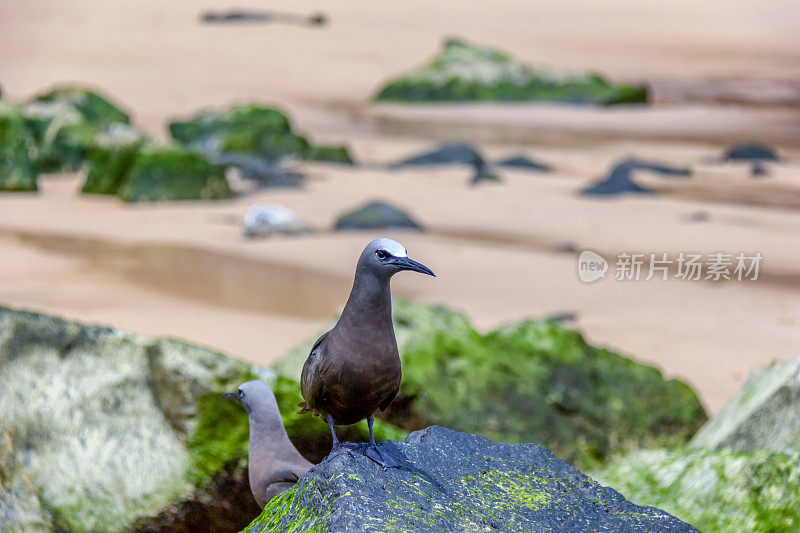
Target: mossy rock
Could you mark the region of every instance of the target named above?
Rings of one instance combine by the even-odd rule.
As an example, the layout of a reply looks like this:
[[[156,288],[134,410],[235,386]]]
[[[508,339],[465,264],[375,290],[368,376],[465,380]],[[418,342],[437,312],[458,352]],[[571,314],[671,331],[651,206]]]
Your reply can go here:
[[[128,124],[130,120],[128,114],[99,94],[90,90],[78,87],[61,87],[35,97],[23,106],[23,110],[40,150],[36,168],[41,172],[77,171],[87,159],[98,133],[113,124]]]
[[[301,531],[312,532],[478,532],[493,531],[514,532],[555,531],[567,533],[583,533],[589,531],[696,533],[697,529],[658,509],[633,505],[613,490],[598,484],[541,446],[533,444],[498,444],[477,436],[457,432],[434,426],[411,434],[403,441],[383,444],[383,450],[401,464],[400,468],[384,469],[365,456],[362,448],[327,459],[304,475],[293,489],[272,499],[257,519],[244,530],[248,533]]]
[[[739,533],[744,531],[758,533],[794,532],[800,530],[800,453],[788,454],[766,450],[737,451],[724,448],[713,450],[686,447],[676,450],[653,450],[636,452],[592,475],[595,479],[618,490],[627,498],[641,505],[657,506],[708,533]]]
[[[244,154],[261,158],[267,161],[274,161],[286,156],[293,156],[303,159],[353,164],[346,147],[314,146],[304,137],[293,132],[288,118],[277,109],[251,104],[241,104],[217,111],[204,111],[184,121],[173,121],[169,127],[171,135],[177,140],[204,153],[213,160],[222,162],[230,160],[225,154]]]
[[[0,191],[36,191],[38,173],[35,167],[35,163],[37,155],[35,140],[27,125],[25,118],[18,107],[4,101],[0,103]]]
[[[423,306],[395,299],[393,315],[403,367],[403,377],[400,393],[384,414],[385,419],[405,429],[413,430],[435,424],[505,442],[540,442],[580,468],[589,468],[609,461],[628,451],[646,447],[676,447],[685,443],[708,418],[694,392],[683,382],[665,379],[658,370],[608,350],[589,345],[578,332],[567,329],[553,321],[526,321],[506,326],[484,335],[475,330],[462,314],[440,307]],[[298,376],[311,342],[287,354],[274,368],[291,376]]]
[[[299,382],[269,373],[210,350],[169,339],[150,339],[99,326],[87,326],[39,314],[0,308],[0,468],[0,531],[123,531],[140,528],[147,530],[153,524],[175,531],[196,531],[192,523],[217,531],[239,531],[258,512],[247,482],[248,422],[246,412],[237,404],[219,398],[250,379],[267,379],[274,389],[290,439],[310,459],[318,461],[331,450],[328,425],[309,415],[298,415]],[[377,421],[374,432],[380,440],[403,438],[407,433]],[[366,440],[368,435],[365,423],[339,433],[352,441]]]
[[[776,451],[790,453],[800,451],[800,359],[774,361],[766,367],[755,371],[736,395],[725,405],[723,409],[701,428],[691,441],[690,446],[705,448],[727,448],[743,451],[758,449],[770,449]]]
[[[630,103],[647,103],[648,91],[645,86],[612,85],[597,73],[569,75],[558,74],[541,69],[535,69],[516,60],[508,54],[491,48],[472,45],[460,40],[447,40],[438,55],[429,62],[390,82],[379,91],[375,99],[379,101],[412,102],[473,101],[551,101],[580,104],[608,105]]]
[[[107,130],[99,133],[90,152],[87,177],[81,192],[85,193],[110,195],[117,194],[120,188],[125,181],[146,139],[143,135],[130,126],[120,123],[110,125]]]
[[[119,185],[118,196],[126,202],[145,201],[191,200],[210,200],[231,198],[232,192],[227,181],[223,168],[210,162],[201,154],[177,144],[166,145],[149,143],[138,152],[124,181]]]
[[[344,146],[335,146],[313,145],[308,148],[303,156],[304,159],[309,161],[328,162],[350,165],[355,164],[349,153],[348,149]]]

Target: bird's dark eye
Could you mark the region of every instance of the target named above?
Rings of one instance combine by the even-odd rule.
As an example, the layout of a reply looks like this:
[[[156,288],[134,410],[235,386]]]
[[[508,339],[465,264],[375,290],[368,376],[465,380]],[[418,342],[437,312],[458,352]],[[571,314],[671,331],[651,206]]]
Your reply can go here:
[[[380,249],[375,252],[375,253],[378,258],[382,260],[387,258],[389,257],[389,253],[384,250]]]
[[[241,390],[238,390],[238,396],[239,398],[243,398],[244,394],[245,393]]]

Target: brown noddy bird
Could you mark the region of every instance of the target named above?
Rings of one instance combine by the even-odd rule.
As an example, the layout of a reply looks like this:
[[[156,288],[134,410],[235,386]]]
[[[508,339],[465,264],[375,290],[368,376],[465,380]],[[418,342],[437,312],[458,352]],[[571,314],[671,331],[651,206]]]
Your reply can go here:
[[[251,491],[258,505],[263,508],[270,499],[279,494],[292,488],[300,477],[306,473],[313,465],[300,455],[290,441],[285,430],[275,397],[269,386],[263,381],[256,380],[243,383],[236,392],[225,394],[221,398],[237,400],[246,410],[249,420],[249,449],[248,472]]]
[[[429,268],[409,258],[405,248],[398,242],[384,238],[378,238],[369,243],[360,255],[356,268],[354,283],[347,302],[336,325],[316,341],[304,365],[301,376],[301,391],[305,401],[300,403],[301,413],[312,412],[326,420],[330,426],[333,439],[332,454],[340,447],[353,447],[350,443],[343,444],[338,441],[334,426],[353,424],[367,418],[371,440],[365,454],[384,467],[395,467],[399,464],[377,447],[373,433],[373,415],[376,410],[385,410],[393,400],[399,390],[401,379],[401,365],[392,322],[390,279],[397,272],[408,270],[435,276]]]

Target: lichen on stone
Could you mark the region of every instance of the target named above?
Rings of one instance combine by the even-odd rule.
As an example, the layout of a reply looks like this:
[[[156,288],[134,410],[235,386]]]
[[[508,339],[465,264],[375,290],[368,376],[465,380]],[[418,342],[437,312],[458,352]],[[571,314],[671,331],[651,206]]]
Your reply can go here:
[[[464,101],[554,101],[571,103],[608,105],[626,103],[646,103],[648,98],[647,88],[642,86],[620,85],[611,84],[598,74],[593,72],[569,75],[556,73],[539,68],[533,68],[516,60],[508,54],[491,48],[473,45],[457,39],[448,39],[439,54],[427,63],[391,81],[380,90],[375,99],[381,101],[414,102]]]
[[[758,533],[777,532],[791,532],[800,530],[800,456],[797,452],[789,454],[767,450],[738,451],[723,448],[715,450],[685,447],[677,450],[651,450],[635,452],[620,461],[592,474],[595,478],[621,492],[627,498],[639,504],[657,506],[708,533],[736,533],[745,531]]]

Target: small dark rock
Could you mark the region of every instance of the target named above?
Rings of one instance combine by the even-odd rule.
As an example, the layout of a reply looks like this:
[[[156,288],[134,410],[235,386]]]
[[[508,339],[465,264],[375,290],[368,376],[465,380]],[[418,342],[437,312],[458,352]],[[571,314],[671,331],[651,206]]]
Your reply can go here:
[[[511,156],[500,160],[494,163],[498,166],[508,167],[517,169],[528,170],[543,172],[549,172],[553,169],[548,165],[533,160],[524,155]]]
[[[725,153],[723,157],[723,161],[780,161],[778,155],[770,148],[764,145],[757,143],[744,143],[730,147]]]
[[[501,180],[499,176],[492,172],[483,160],[476,160],[473,165],[475,171],[470,183],[474,186],[481,183],[499,183]]]
[[[368,203],[364,206],[341,215],[336,222],[335,227],[336,230],[379,229],[392,228],[407,228],[411,229],[422,230],[423,228],[402,210],[384,202],[376,201]]]
[[[688,215],[687,220],[694,223],[707,222],[710,220],[710,214],[706,211],[699,210],[693,212]]]
[[[390,165],[389,169],[397,169],[411,166],[442,165],[455,164],[474,165],[478,162],[485,163],[478,151],[469,144],[464,142],[454,142],[440,145],[437,149],[406,159],[397,162]]]
[[[653,191],[635,183],[632,178],[632,171],[643,170],[666,176],[672,176],[687,177],[691,175],[690,169],[681,167],[674,167],[630,158],[618,162],[607,177],[582,190],[580,194],[585,195],[615,195],[625,193],[652,193]]]

